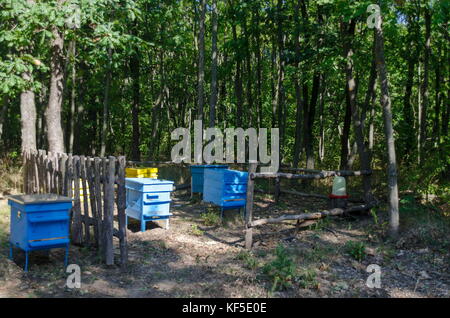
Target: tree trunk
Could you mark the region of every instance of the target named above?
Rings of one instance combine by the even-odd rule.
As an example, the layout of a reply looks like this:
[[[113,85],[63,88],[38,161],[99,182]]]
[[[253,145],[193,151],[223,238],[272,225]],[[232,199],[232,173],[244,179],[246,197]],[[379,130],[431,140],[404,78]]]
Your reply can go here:
[[[353,40],[355,29],[355,22],[353,19],[344,31],[344,57],[346,60],[345,70],[346,78],[346,84],[348,99],[350,106],[356,138],[357,150],[359,155],[361,167],[362,170],[370,170],[370,165],[368,153],[367,153],[364,141],[364,134],[362,121],[358,110],[356,96],[356,81],[353,74],[354,65],[353,64]],[[366,203],[371,202],[373,198],[371,194],[371,179],[370,175],[365,175],[363,178],[364,198]]]
[[[237,47],[237,51],[235,55],[236,63],[236,70],[234,83],[236,99],[236,127],[242,127],[243,121],[242,115],[243,109],[242,85],[241,70],[241,58],[239,53],[240,47]],[[233,37],[233,41],[237,44],[238,39],[237,34],[236,26],[237,25],[233,24],[232,29]]]
[[[214,128],[215,124],[216,110],[218,89],[217,88],[217,38],[218,20],[217,5],[216,0],[213,0],[212,5],[212,53],[211,76],[211,86],[210,107],[209,126]]]
[[[30,90],[26,90],[21,93],[20,98],[21,127],[22,147],[21,145],[22,152],[32,151],[36,151],[36,116],[35,93]],[[31,74],[27,72],[22,74],[23,79],[27,81],[31,81]]]
[[[2,101],[0,107],[0,142],[1,142],[3,131],[3,124],[5,119],[7,107],[8,107],[8,96],[4,95],[2,98]]]
[[[63,49],[64,44],[63,33],[55,25],[52,29],[53,39],[51,45],[52,50],[51,65],[51,74],[48,106],[46,112],[47,137],[48,143],[48,150],[55,153],[65,153],[64,144],[64,139],[61,119],[64,79],[64,58],[65,60]],[[58,5],[62,5],[66,0],[58,0]]]
[[[293,167],[297,168],[300,157],[302,142],[303,115],[304,106],[301,94],[300,75],[301,71],[300,68],[300,31],[299,10],[302,0],[298,0],[298,1],[294,7],[294,20],[295,28],[294,37],[295,51],[296,71],[292,74],[294,74],[294,82],[296,101],[296,120],[295,139],[293,161]]]
[[[76,96],[76,58],[75,60],[76,50],[75,41],[72,41],[71,48],[72,49],[71,56],[72,61],[71,78],[71,86],[70,109],[70,124],[69,139],[69,143],[68,147],[69,149],[69,153],[73,153],[74,147],[75,125],[77,121],[77,117]]]
[[[199,50],[198,55],[199,53],[198,60],[198,86],[197,90],[198,98],[198,107],[197,120],[203,120],[204,98],[204,66],[205,44],[204,40],[205,36],[205,23],[206,5],[205,0],[200,0],[200,10],[199,31],[198,36]]]
[[[399,224],[398,190],[397,177],[397,170],[394,131],[392,120],[391,99],[390,99],[388,78],[385,61],[384,52],[384,43],[382,27],[382,23],[381,21],[376,25],[375,34],[375,44],[376,60],[379,78],[381,93],[381,103],[383,110],[385,136],[387,149],[388,167],[387,171],[388,179],[388,200],[390,219],[390,235],[395,238],[398,234]]]
[[[421,107],[421,124],[419,128],[420,137],[419,148],[421,155],[423,152],[424,145],[426,141],[427,125],[427,115],[429,100],[429,92],[428,88],[429,76],[429,63],[431,52],[431,16],[430,9],[426,7],[425,12],[425,40],[424,63],[424,68],[423,81],[420,90],[422,104]],[[420,156],[421,159],[423,156]]]
[[[131,153],[132,160],[139,161],[141,156],[140,151],[140,126],[139,122],[140,102],[140,66],[139,55],[138,51],[136,51],[131,58],[130,65],[130,69],[133,80],[132,88],[133,90],[132,116],[132,155]],[[136,46],[135,50],[139,50]]]
[[[105,85],[104,88],[103,111],[102,121],[101,140],[101,146],[100,157],[104,157],[106,153],[107,135],[109,120],[109,101],[110,103],[109,93],[111,80],[112,64],[112,49],[110,46],[107,53],[108,59],[108,65],[106,71]]]

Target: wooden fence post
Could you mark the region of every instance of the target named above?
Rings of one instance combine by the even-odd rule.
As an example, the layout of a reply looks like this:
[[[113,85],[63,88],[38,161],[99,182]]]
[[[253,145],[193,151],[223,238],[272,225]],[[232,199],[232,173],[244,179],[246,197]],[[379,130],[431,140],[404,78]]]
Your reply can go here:
[[[74,173],[73,177],[74,191],[74,197],[73,220],[73,242],[76,244],[80,244],[83,242],[82,233],[81,206],[80,203],[80,185],[79,181],[80,177],[80,158],[77,156],[73,156],[73,169]],[[72,187],[71,183],[68,187]]]
[[[90,200],[89,201],[93,219],[94,235],[94,240],[97,247],[99,246],[99,224],[101,224],[98,219],[97,206],[96,197],[96,193],[94,183],[94,163],[92,158],[88,158],[86,162],[86,171],[89,194],[88,196]]]
[[[102,188],[102,184],[101,175],[102,177],[101,168],[101,159],[95,156],[94,161],[94,189],[96,205],[97,217],[98,236],[99,236],[98,242],[100,251],[103,255],[104,244],[103,227],[103,217],[104,213],[103,212]]]
[[[105,198],[106,202],[104,213],[104,221],[105,251],[105,261],[107,265],[113,265],[114,263],[113,231],[114,227],[113,223],[114,211],[114,195],[115,173],[115,157],[110,156],[108,162],[108,169],[104,171]]]
[[[256,172],[257,167],[257,163],[249,163],[248,179],[247,188],[246,204],[245,237],[245,249],[252,249],[253,238],[253,234],[252,227],[250,227],[252,220],[253,207],[254,185],[254,180],[252,174]]]
[[[127,238],[126,213],[126,199],[125,178],[125,174],[126,160],[124,156],[118,158],[119,167],[118,168],[118,175],[117,182],[118,186],[117,201],[119,230],[119,234],[121,265],[124,268],[128,262]]]
[[[88,190],[86,181],[87,177],[86,168],[86,157],[84,156],[80,156],[80,172],[81,182],[83,194],[83,212],[82,221],[84,222],[85,236],[85,242],[89,244],[90,242],[90,228],[91,222],[89,212],[89,197],[87,194],[87,190]]]

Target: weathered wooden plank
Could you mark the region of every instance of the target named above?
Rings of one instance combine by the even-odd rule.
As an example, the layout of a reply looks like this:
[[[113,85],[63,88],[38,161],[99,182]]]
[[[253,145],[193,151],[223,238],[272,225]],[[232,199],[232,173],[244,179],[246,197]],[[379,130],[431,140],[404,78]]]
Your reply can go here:
[[[125,178],[125,174],[126,160],[124,156],[118,158],[117,191],[117,200],[119,231],[119,240],[120,250],[121,266],[125,267],[128,262],[127,236],[126,219],[126,197]]]
[[[99,239],[98,242],[101,253],[103,253],[104,240],[103,233],[103,191],[101,181],[101,177],[102,167],[100,158],[96,157],[94,160],[94,169],[93,173],[94,181],[94,189],[96,205],[97,215],[97,223]]]
[[[99,223],[97,209],[97,204],[95,194],[96,194],[95,190],[94,181],[94,163],[90,158],[86,158],[86,170],[87,180],[89,191],[89,195],[86,195],[86,199],[88,196],[90,199],[89,201],[92,214],[92,218],[94,219],[93,225],[94,229],[94,241],[96,246],[99,246],[99,225],[101,222]]]
[[[89,198],[88,193],[87,195],[88,189],[86,179],[87,179],[86,166],[86,160],[85,156],[80,156],[80,172],[81,182],[83,194],[83,215],[88,218],[90,217],[89,212]],[[86,223],[84,224],[85,234],[85,241],[88,245],[91,241],[90,236],[90,223]]]
[[[77,156],[73,156],[73,173],[74,171],[73,177],[74,197],[73,220],[73,230],[72,234],[73,236],[72,241],[76,244],[83,244],[82,229],[81,211],[80,196],[80,158]]]
[[[104,212],[104,226],[105,248],[105,261],[107,265],[113,265],[114,263],[113,231],[114,203],[114,195],[115,173],[115,158],[110,155],[107,170],[105,170],[106,174],[104,174],[105,180],[104,179],[105,189],[105,198],[106,202]]]

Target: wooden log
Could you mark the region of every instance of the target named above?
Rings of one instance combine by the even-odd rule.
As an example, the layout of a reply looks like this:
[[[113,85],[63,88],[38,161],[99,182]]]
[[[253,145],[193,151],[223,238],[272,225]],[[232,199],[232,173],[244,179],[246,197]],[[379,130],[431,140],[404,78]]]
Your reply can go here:
[[[245,217],[246,221],[245,226],[245,249],[251,249],[253,244],[253,230],[251,226],[248,225],[252,223],[253,214],[252,216],[253,210],[254,184],[254,179],[251,178],[251,174],[256,172],[257,167],[257,163],[251,163],[249,166],[249,174],[247,186],[246,203],[246,213]]]
[[[311,174],[323,174],[321,173],[328,175],[328,174],[332,174],[340,176],[355,176],[370,175],[374,172],[371,170],[355,170],[357,171],[349,170],[322,170],[312,169],[300,168],[284,167],[280,167],[280,170],[287,171],[303,172]]]
[[[298,179],[322,179],[335,176],[360,176],[364,174],[371,173],[371,171],[321,171],[323,172],[312,174],[303,174],[281,173],[255,173],[251,174],[251,178],[264,178],[268,179],[273,178]]]
[[[128,262],[127,236],[126,208],[126,197],[125,178],[125,174],[126,160],[124,156],[118,158],[118,165],[117,185],[118,183],[117,192],[117,202],[119,230],[119,240],[121,265],[124,269]]]
[[[104,226],[105,248],[105,261],[107,265],[113,265],[114,263],[113,229],[114,205],[114,195],[115,173],[115,157],[110,156],[106,172],[104,185],[105,185],[105,193]]]
[[[268,218],[256,220],[246,225],[249,227],[254,227],[270,223],[279,223],[290,220],[315,220],[329,216],[336,216],[358,211],[362,211],[370,209],[377,205],[374,201],[371,203],[358,206],[354,206],[346,209],[335,208],[335,209],[321,211],[313,213],[307,213],[296,215],[283,215],[279,217],[275,218]]]
[[[82,244],[83,240],[82,231],[81,210],[80,199],[80,185],[79,181],[80,177],[80,158],[77,156],[73,156],[73,177],[74,197],[73,220],[73,229],[72,233],[73,237],[72,239],[75,244]],[[70,186],[72,187],[72,183]]]
[[[281,192],[283,193],[295,195],[306,197],[310,197],[324,199],[328,199],[328,196],[326,195],[317,194],[307,193],[300,192],[293,190],[283,190],[282,188]]]

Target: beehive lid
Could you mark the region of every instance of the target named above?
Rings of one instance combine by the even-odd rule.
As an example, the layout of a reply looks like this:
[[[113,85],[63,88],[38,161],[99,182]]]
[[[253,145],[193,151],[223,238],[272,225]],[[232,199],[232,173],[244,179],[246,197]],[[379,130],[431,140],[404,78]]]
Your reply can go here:
[[[227,165],[191,165],[191,167],[200,168],[224,168],[229,166]]]
[[[6,197],[10,200],[23,205],[32,204],[38,204],[61,203],[68,203],[74,201],[71,198],[54,194],[34,194],[30,195],[13,195]]]
[[[148,178],[126,178],[126,181],[129,182],[133,182],[145,185],[154,185],[169,184],[173,184],[174,182],[169,180],[165,180]]]

